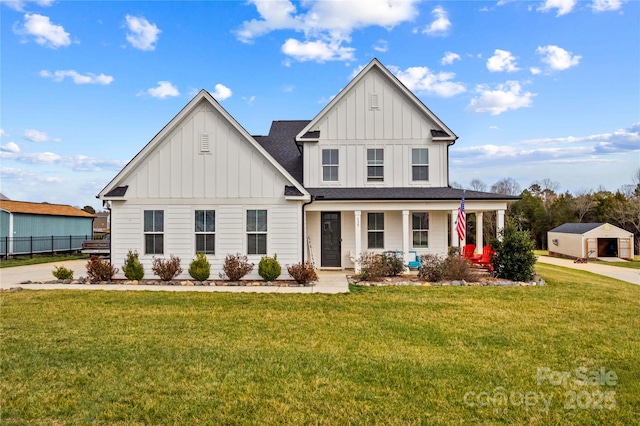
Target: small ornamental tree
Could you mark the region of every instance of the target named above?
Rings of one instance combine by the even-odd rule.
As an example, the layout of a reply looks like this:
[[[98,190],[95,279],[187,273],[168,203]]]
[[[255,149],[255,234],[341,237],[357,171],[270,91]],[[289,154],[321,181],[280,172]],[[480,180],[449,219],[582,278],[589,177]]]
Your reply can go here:
[[[277,260],[277,255],[274,255],[274,257],[264,256],[261,259],[259,263],[258,273],[265,281],[269,282],[273,281],[279,277],[281,273],[281,267]]]
[[[205,281],[209,278],[211,266],[205,254],[203,253],[197,253],[195,259],[191,262],[188,270],[189,274],[194,280],[201,281]]]
[[[253,270],[254,264],[248,262],[247,256],[239,253],[235,255],[228,254],[223,265],[223,272],[219,273],[220,278],[232,281],[238,281]]]
[[[133,251],[129,250],[123,266],[122,270],[126,278],[130,280],[141,280],[144,276],[144,267],[139,260],[139,255],[137,251]]]
[[[170,281],[182,272],[182,268],[180,266],[180,258],[170,254],[170,259],[156,258],[154,256],[152,263],[152,271],[163,281]]]
[[[536,259],[534,252],[535,243],[531,238],[529,232],[518,230],[513,222],[509,220],[499,235],[503,238],[492,240],[491,245],[495,253],[492,259],[492,264],[497,277],[518,281],[529,281],[533,276]]]

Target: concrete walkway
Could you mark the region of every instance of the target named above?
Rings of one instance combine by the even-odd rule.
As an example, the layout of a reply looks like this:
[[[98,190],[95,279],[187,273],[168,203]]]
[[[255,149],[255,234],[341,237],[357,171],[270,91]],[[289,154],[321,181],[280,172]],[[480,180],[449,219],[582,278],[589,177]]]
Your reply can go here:
[[[315,286],[301,287],[255,286],[173,286],[131,285],[111,284],[105,285],[91,284],[19,284],[25,281],[50,281],[54,279],[52,272],[55,266],[63,266],[74,271],[74,277],[86,276],[86,266],[87,260],[74,260],[72,261],[5,268],[0,269],[0,288],[7,289],[18,287],[34,290],[59,290],[63,289],[78,290],[146,291],[165,291],[182,292],[187,291],[210,292],[242,292],[265,293],[320,293],[333,294],[349,292],[345,271],[318,271],[318,281]]]
[[[597,274],[640,285],[640,270],[600,264],[592,262],[586,263],[575,263],[570,259],[559,258],[547,256],[537,256],[538,262],[591,272]]]

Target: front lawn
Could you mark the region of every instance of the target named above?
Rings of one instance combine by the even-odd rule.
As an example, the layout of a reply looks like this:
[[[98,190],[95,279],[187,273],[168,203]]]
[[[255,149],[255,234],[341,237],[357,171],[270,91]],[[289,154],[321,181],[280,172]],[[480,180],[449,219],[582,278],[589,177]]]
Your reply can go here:
[[[542,287],[351,287],[352,293],[340,295],[129,292],[103,291],[26,291],[2,293],[0,415],[5,424],[528,424],[635,424],[640,416],[640,287],[578,271],[538,263],[537,268],[549,285]],[[592,384],[579,384],[583,373]]]

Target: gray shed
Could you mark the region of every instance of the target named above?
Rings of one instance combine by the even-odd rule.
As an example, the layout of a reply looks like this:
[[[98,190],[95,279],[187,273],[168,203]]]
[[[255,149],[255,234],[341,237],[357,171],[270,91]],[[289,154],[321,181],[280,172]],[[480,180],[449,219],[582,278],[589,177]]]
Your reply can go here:
[[[633,260],[634,254],[633,233],[607,223],[567,223],[548,231],[549,256],[576,258],[581,257],[618,257],[622,259]]]

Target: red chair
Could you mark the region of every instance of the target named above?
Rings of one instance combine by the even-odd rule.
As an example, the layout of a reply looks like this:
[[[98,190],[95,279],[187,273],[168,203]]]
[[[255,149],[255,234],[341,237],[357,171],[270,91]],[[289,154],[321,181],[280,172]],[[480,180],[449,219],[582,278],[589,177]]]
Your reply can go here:
[[[488,245],[483,247],[483,251],[481,255],[475,256],[471,259],[472,264],[481,267],[488,269],[490,272],[493,271],[493,267],[491,263],[492,258],[495,253],[492,249],[490,245]]]
[[[474,257],[475,253],[476,246],[473,244],[467,244],[463,247],[462,252],[462,256],[468,260],[470,260]]]

